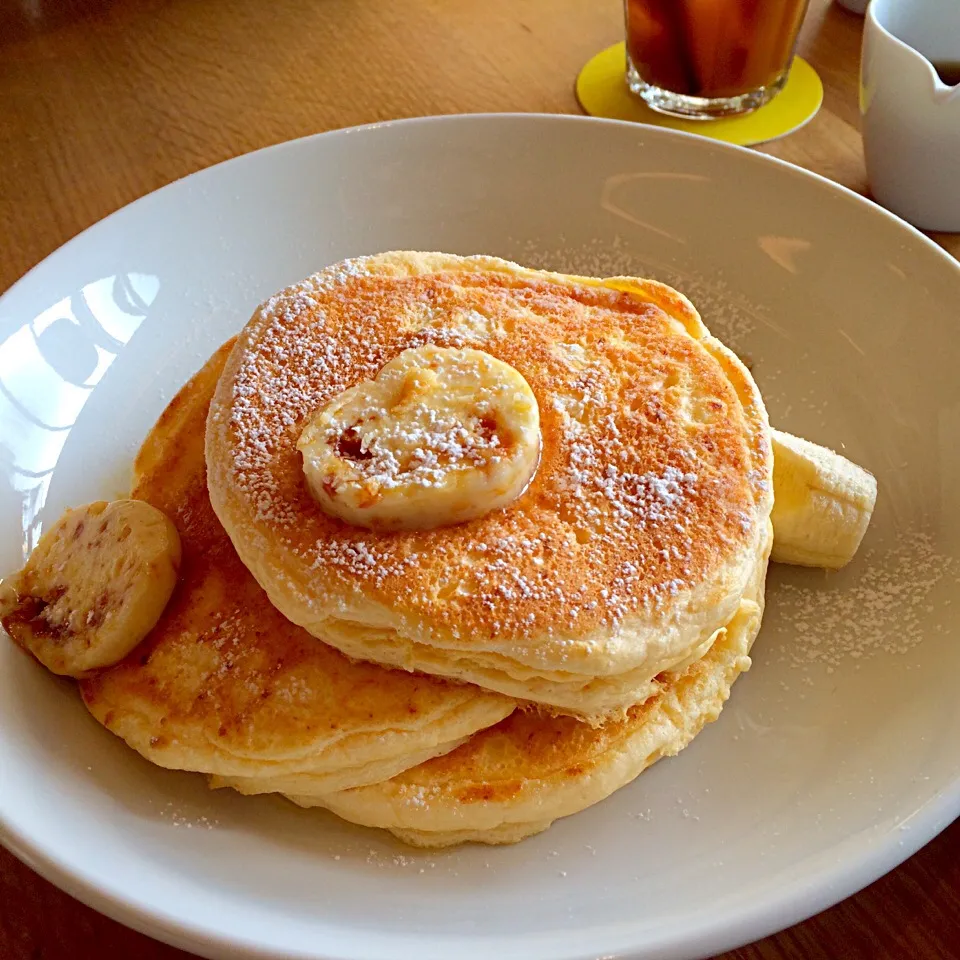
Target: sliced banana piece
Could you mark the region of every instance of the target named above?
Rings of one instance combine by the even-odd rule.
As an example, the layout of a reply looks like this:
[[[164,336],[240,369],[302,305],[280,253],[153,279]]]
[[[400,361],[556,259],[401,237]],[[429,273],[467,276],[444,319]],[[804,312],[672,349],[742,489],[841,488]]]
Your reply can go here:
[[[385,365],[374,380],[363,382],[334,397],[315,414],[302,433],[298,444],[309,489],[324,511],[353,525],[379,530],[426,529],[467,521],[510,503],[526,488],[537,468],[540,450],[539,410],[536,399],[522,375],[510,365],[480,350],[426,346],[406,350]]]
[[[773,473],[774,505],[771,517],[774,529],[774,541],[771,559],[778,562],[835,569],[842,567],[854,557],[869,524],[877,497],[877,482],[872,474],[833,451],[789,434],[772,430],[774,467]]]
[[[123,659],[156,624],[175,586],[181,555],[178,531],[165,514],[144,501],[122,500],[113,502],[100,501],[67,511],[42,537],[22,570],[4,580],[0,592],[0,621],[12,639],[54,673],[78,678]]]

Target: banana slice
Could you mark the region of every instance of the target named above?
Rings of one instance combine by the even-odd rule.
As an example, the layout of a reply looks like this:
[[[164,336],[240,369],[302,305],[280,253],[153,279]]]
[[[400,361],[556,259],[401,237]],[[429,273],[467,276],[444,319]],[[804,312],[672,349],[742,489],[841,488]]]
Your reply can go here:
[[[144,501],[122,500],[113,502],[100,501],[68,511],[42,537],[22,570],[4,580],[0,592],[0,621],[12,639],[54,673],[78,678],[123,659],[155,625],[174,588],[180,563],[180,540],[174,524],[160,511]]]
[[[792,435],[773,430],[774,469],[773,473],[774,505],[771,517],[774,529],[774,541],[771,559],[782,563],[838,569],[853,558],[868,527],[877,498],[877,482],[872,474],[833,451]]]
[[[426,529],[470,520],[510,503],[525,489],[535,472],[540,452],[539,408],[528,383],[513,367],[480,350],[442,348],[430,345],[403,351],[383,367],[376,378],[341,392],[316,413],[302,433],[298,444],[309,489],[324,511],[353,525],[381,530]]]

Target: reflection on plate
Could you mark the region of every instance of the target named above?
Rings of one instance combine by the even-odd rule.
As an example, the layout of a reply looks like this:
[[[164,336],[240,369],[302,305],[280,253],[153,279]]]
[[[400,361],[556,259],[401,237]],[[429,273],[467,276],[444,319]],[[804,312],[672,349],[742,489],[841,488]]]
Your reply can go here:
[[[123,491],[133,451],[170,395],[251,312],[259,298],[340,257],[400,247],[493,253],[532,265],[594,275],[647,274],[678,286],[695,300],[708,325],[751,364],[778,426],[835,447],[876,472],[882,494],[859,561],[839,574],[775,568],[754,666],[720,720],[678,758],[662,762],[615,797],[515,848],[417,853],[382,836],[276,800],[208,792],[201,779],[152,768],[95,724],[71,690],[4,644],[0,648],[0,827],[5,844],[64,888],[127,923],[204,955],[356,958],[694,956],[716,952],[799,919],[863,885],[910,854],[960,811],[960,704],[955,697],[960,559],[960,388],[955,330],[960,267],[918,234],[871,204],[811,175],[758,155],[670,132],[578,118],[511,116],[434,118],[338,132],[261,151],[179,182],[117,213],[50,257],[0,300],[1,568],[12,569],[63,507]]]

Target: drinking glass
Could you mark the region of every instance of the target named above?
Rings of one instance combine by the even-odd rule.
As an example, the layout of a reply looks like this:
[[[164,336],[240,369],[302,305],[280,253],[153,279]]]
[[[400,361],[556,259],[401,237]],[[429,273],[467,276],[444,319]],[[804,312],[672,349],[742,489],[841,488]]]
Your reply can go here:
[[[808,0],[625,0],[627,67],[627,80],[630,90],[656,111],[688,118],[709,119],[751,112],[771,99],[784,87]]]

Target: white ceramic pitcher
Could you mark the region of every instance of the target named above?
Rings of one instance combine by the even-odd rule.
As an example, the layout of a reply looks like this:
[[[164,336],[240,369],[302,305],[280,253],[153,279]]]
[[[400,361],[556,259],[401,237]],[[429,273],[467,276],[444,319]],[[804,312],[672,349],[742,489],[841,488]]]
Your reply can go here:
[[[929,230],[960,231],[960,84],[949,86],[941,80],[932,64],[960,63],[960,0],[872,0],[866,12],[862,58],[860,98],[863,136],[868,176],[874,197],[887,208],[917,226]]]

